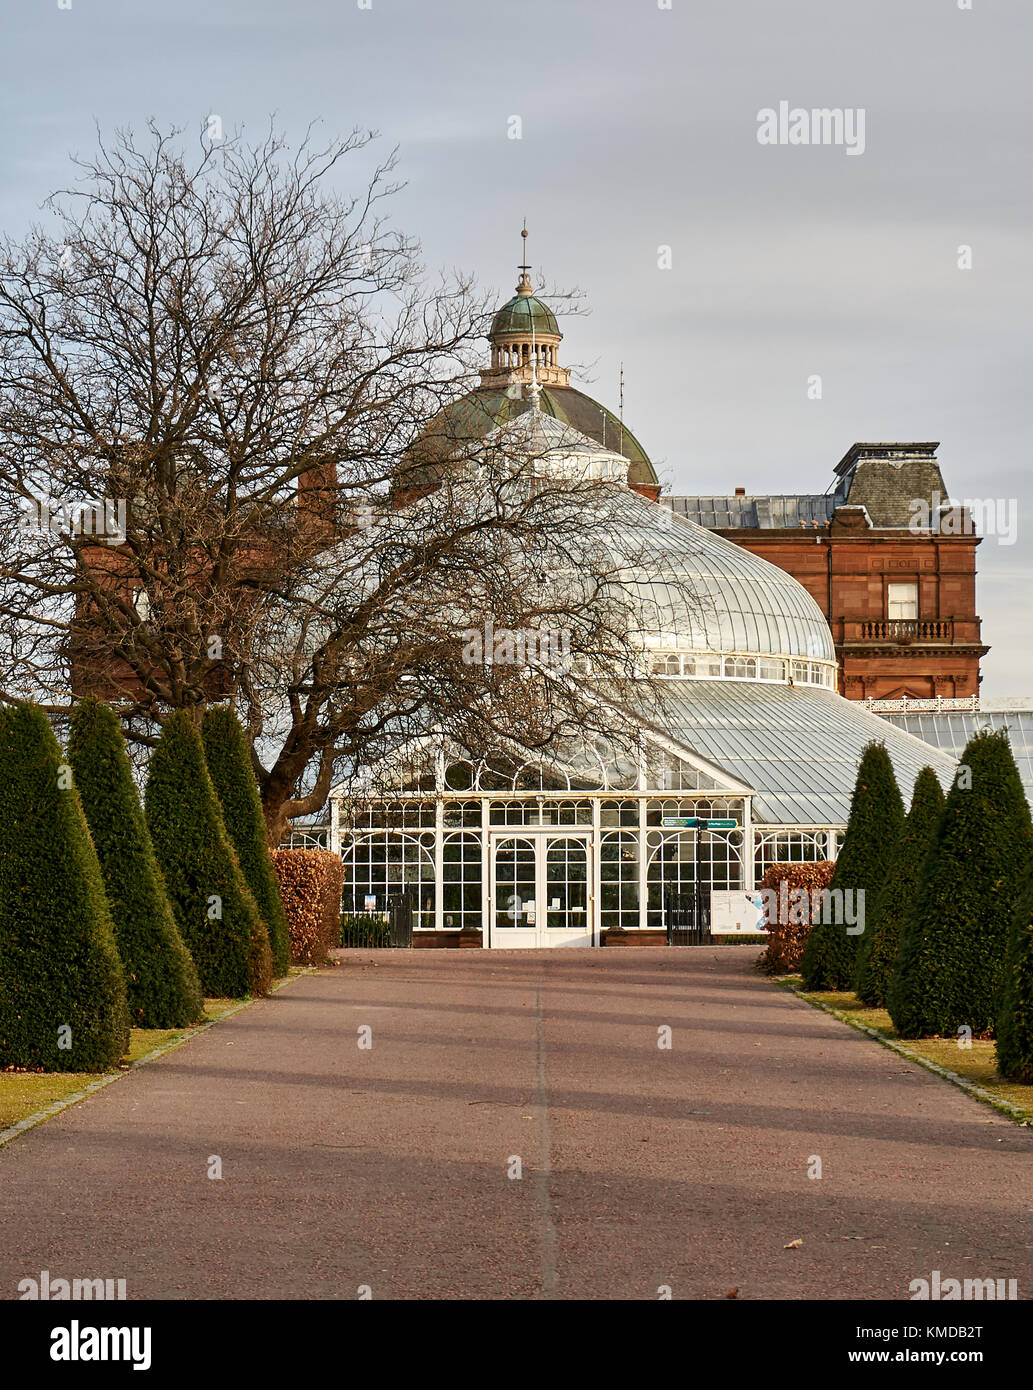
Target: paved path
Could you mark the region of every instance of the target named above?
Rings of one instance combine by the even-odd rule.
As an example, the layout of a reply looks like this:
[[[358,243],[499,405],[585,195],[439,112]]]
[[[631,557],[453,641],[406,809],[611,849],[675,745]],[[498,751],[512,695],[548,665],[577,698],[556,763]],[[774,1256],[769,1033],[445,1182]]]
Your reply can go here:
[[[1033,1131],[1016,1127],[948,1085],[755,976],[745,948],[535,952],[350,952],[340,967],[304,978],[0,1149],[0,1296],[10,1298],[25,1275],[125,1277],[130,1298],[352,1298],[366,1284],[377,1298],[655,1298],[665,1284],[676,1298],[822,1298],[907,1298],[910,1279],[929,1275],[1018,1278],[1020,1298],[1033,1292]],[[222,1158],[222,1180],[206,1176],[211,1154]],[[811,1155],[820,1155],[824,1177],[807,1177]],[[656,1046],[662,1026],[672,1028],[671,1050]],[[372,1049],[357,1047],[362,1026],[372,1028]],[[513,1155],[521,1157],[522,1178],[506,1175]]]

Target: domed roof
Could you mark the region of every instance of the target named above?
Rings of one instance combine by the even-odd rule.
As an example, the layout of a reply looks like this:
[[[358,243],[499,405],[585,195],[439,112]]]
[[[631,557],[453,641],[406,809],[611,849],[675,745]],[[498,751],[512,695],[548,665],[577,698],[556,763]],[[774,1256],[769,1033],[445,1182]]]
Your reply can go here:
[[[632,595],[640,613],[640,638],[648,649],[799,658],[835,665],[836,657],[831,631],[818,603],[791,575],[745,549],[631,490],[614,499],[614,538],[610,548],[618,562],[624,561],[621,584]]]
[[[531,401],[521,393],[515,397],[504,387],[482,386],[465,395],[439,413],[422,434],[413,454],[420,465],[433,466],[453,455],[460,455],[496,428],[511,422],[531,408]],[[636,437],[610,411],[587,395],[569,386],[544,385],[540,388],[539,407],[541,411],[627,459],[630,464],[628,478],[630,484],[656,484],[658,480],[652,464]]]
[[[532,333],[532,326],[535,336],[561,336],[557,321],[551,309],[535,296],[526,292],[519,292],[498,310],[492,321],[489,337],[493,338],[499,334]]]
[[[407,482],[411,487],[433,482],[446,460],[462,458],[493,430],[511,422],[531,408],[535,393],[539,410],[629,461],[628,483],[658,489],[658,479],[650,459],[633,433],[609,409],[569,384],[570,371],[558,361],[558,347],[562,336],[554,312],[535,295],[526,261],[519,266],[520,275],[515,295],[496,312],[488,336],[492,349],[491,365],[481,372],[481,384],[444,409],[425,428],[411,450]],[[526,225],[520,235],[527,237]]]
[[[605,534],[611,578],[632,603],[634,635],[647,651],[790,659],[825,665],[827,671],[808,672],[802,679],[819,684],[835,670],[836,656],[831,631],[818,603],[794,577],[753,553],[630,489],[608,489],[598,500],[603,511],[594,518]],[[572,465],[588,476],[622,478],[628,466],[625,456],[536,410],[497,428],[486,442],[531,448],[539,466],[568,473]],[[598,556],[586,556],[586,570],[598,572]]]

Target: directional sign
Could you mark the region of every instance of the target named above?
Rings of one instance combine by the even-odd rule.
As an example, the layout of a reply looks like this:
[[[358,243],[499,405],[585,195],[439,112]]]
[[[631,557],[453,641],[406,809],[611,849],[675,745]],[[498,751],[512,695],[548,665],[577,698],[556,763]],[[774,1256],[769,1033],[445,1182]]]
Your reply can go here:
[[[733,829],[737,827],[737,823],[735,819],[708,819],[706,823],[707,828],[712,830],[719,829]]]

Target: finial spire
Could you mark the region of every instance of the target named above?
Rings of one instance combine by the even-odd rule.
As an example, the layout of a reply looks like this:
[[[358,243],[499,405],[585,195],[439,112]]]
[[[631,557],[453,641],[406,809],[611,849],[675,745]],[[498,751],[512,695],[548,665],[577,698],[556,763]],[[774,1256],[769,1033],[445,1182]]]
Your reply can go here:
[[[528,391],[532,411],[540,410],[540,387],[537,375],[538,350],[536,341],[534,319],[532,314],[531,319],[531,361],[532,379]],[[526,227],[524,234],[526,236]]]
[[[528,234],[525,217],[521,233],[523,262],[519,265],[520,277],[516,290],[519,295],[529,296],[533,294],[533,288],[529,275],[530,266],[526,261],[526,241]]]

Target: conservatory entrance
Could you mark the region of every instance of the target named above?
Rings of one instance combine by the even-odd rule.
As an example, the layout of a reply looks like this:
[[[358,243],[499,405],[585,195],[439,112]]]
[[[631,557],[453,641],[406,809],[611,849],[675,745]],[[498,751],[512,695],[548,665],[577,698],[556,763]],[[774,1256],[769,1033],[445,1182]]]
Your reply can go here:
[[[560,833],[491,833],[491,895],[490,946],[497,948],[531,948],[594,945],[594,921],[589,834],[567,831]]]

